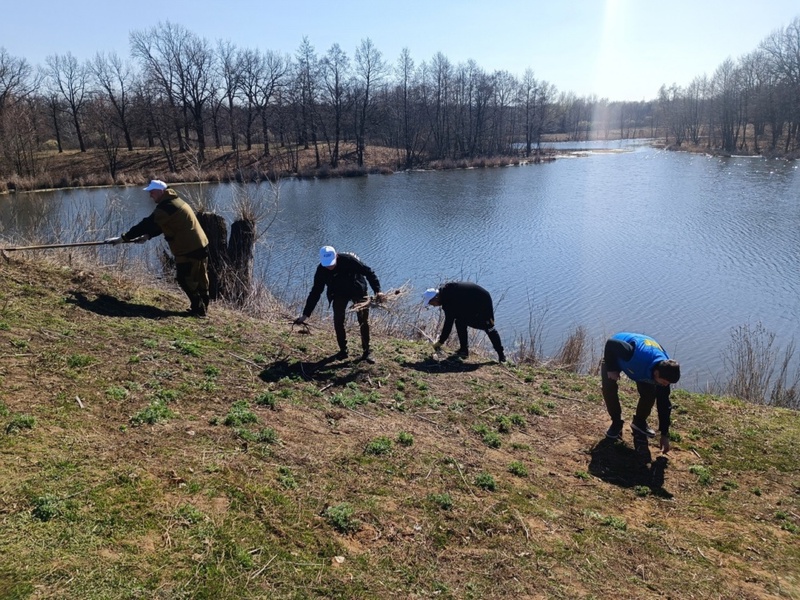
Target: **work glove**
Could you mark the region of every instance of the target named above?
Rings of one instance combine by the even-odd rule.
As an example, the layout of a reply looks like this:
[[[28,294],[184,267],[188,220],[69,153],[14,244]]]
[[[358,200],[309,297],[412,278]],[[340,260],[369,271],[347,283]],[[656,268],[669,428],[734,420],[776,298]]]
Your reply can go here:
[[[437,341],[433,345],[434,352],[438,352],[441,348],[442,347],[442,343]]]
[[[609,380],[616,381],[620,379],[620,374],[619,372],[607,371],[607,376]]]
[[[386,295],[382,292],[380,292],[375,295],[375,300],[378,304],[383,303],[386,299]]]
[[[123,243],[124,239],[120,236],[116,236],[118,237],[113,237],[105,239],[104,242],[106,244],[117,245],[121,243]]]
[[[147,242],[150,238],[149,234],[145,234],[133,240],[134,243],[141,244]]]
[[[297,325],[303,324],[307,321],[307,317],[304,315],[302,315],[300,316],[294,320],[294,324],[299,324]]]

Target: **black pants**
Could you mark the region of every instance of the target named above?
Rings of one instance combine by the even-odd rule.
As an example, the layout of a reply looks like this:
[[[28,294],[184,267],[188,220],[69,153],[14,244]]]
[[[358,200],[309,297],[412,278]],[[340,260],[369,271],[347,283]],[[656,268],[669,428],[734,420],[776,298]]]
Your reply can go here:
[[[455,326],[459,341],[460,346],[459,351],[464,353],[468,353],[468,327],[471,327],[464,320],[455,318]],[[499,334],[493,326],[488,327],[477,327],[487,333],[494,349],[500,359],[505,359],[504,351]]]
[[[355,298],[339,297],[335,297],[332,302],[334,328],[338,345],[340,350],[346,351],[347,347],[345,323],[346,311],[349,302],[358,303],[366,301],[368,297]],[[357,318],[360,328],[361,341],[363,352],[366,353],[370,351],[370,334],[368,318],[369,316],[369,309],[364,309],[356,312]]]

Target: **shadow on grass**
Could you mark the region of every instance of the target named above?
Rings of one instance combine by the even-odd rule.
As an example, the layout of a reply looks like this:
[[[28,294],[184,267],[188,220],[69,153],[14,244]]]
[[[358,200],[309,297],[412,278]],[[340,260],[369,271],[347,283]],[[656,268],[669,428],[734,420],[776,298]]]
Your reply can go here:
[[[433,358],[427,358],[423,360],[414,362],[406,361],[400,363],[403,367],[412,369],[426,373],[434,374],[441,373],[466,372],[471,372],[475,371],[482,366],[495,364],[491,361],[480,363],[468,363],[454,356],[452,356],[440,361]]]
[[[668,465],[668,459],[664,456],[659,456],[653,461],[645,462],[641,454],[634,449],[619,441],[604,438],[591,449],[591,459],[588,469],[591,474],[611,484],[626,488],[644,486],[649,487],[653,495],[663,498],[672,498],[672,494],[664,489],[664,475]]]
[[[308,381],[325,382],[335,386],[342,386],[352,381],[357,380],[361,372],[358,366],[362,365],[369,366],[358,359],[338,360],[331,356],[315,362],[291,361],[287,359],[280,359],[268,365],[258,376],[267,383],[276,382],[284,378],[301,379]],[[346,373],[341,369],[347,369]]]
[[[138,317],[152,319],[160,319],[175,316],[192,316],[186,311],[165,310],[154,306],[130,303],[106,294],[101,294],[91,301],[83,292],[71,291],[72,298],[67,298],[67,303],[75,304],[83,309],[103,316],[124,317]]]

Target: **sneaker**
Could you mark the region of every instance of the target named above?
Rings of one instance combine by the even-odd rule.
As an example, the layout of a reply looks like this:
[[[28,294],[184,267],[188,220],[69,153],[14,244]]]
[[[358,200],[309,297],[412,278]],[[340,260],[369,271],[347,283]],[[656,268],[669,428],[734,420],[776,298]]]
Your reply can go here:
[[[349,354],[347,350],[343,349],[344,350],[341,350],[336,354],[333,357],[334,360],[342,360],[348,358]]]
[[[370,364],[375,364],[375,360],[371,352],[369,351],[364,351],[363,355],[362,356],[362,360]]]
[[[498,357],[498,362],[502,363],[506,363],[507,361],[507,360],[504,354],[500,354]]]
[[[618,421],[614,421],[609,428],[606,433],[606,437],[610,439],[621,439],[624,422],[622,419]]]
[[[469,354],[468,350],[462,349],[460,349],[456,351],[455,355],[460,358],[468,358]]]
[[[635,432],[641,433],[649,438],[655,437],[656,432],[645,423],[638,423],[634,420],[631,424],[631,429]]]

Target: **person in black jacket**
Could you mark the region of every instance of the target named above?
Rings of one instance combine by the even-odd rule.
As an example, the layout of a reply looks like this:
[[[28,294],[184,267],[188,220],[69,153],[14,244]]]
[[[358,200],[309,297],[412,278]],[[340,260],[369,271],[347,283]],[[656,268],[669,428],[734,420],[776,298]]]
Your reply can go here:
[[[445,314],[445,321],[439,339],[434,345],[434,350],[438,351],[448,338],[455,323],[460,345],[456,355],[465,358],[469,356],[467,327],[486,331],[500,362],[505,362],[506,358],[500,337],[494,326],[494,318],[492,298],[488,291],[476,284],[469,282],[450,282],[438,289],[430,288],[422,295],[426,305],[440,306]]]
[[[320,249],[320,263],[315,272],[312,288],[307,299],[302,315],[295,320],[296,324],[304,323],[313,312],[322,294],[323,289],[327,288],[327,298],[333,309],[334,328],[340,352],[334,356],[337,360],[347,358],[348,354],[345,325],[346,308],[349,302],[360,303],[368,300],[367,281],[375,294],[375,301],[382,302],[385,298],[378,279],[373,270],[352,253],[337,253],[332,246],[325,246]],[[363,352],[362,359],[370,363],[375,362],[370,350],[369,309],[365,308],[357,312]]]

